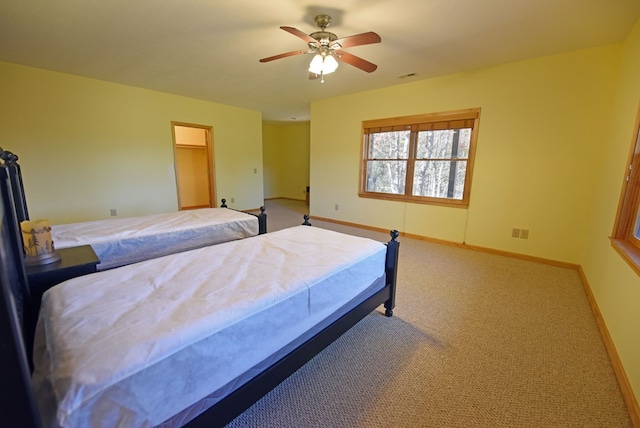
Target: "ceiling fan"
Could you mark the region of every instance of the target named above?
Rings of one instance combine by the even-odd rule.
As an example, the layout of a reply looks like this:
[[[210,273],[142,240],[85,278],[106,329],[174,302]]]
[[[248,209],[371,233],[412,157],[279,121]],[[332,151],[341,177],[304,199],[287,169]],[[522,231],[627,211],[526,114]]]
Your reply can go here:
[[[315,79],[319,77],[324,83],[324,75],[334,72],[338,66],[338,60],[370,73],[377,69],[377,65],[344,51],[345,48],[369,44],[380,43],[381,39],[379,35],[373,32],[368,32],[342,38],[338,38],[334,33],[326,31],[331,22],[331,16],[322,14],[317,16],[313,19],[320,30],[309,35],[293,27],[281,26],[280,28],[302,39],[308,44],[308,48],[285,53],[260,59],[262,63],[301,54],[315,54],[309,68],[309,79]]]

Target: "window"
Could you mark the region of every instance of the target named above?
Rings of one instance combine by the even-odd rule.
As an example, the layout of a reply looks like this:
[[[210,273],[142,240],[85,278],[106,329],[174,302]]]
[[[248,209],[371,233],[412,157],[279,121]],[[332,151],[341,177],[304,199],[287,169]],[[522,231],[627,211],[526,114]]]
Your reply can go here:
[[[640,109],[639,109],[633,134],[631,150],[627,164],[626,173],[615,223],[612,240],[612,245],[634,269],[640,275],[640,161]]]
[[[480,109],[471,109],[462,111],[368,121],[363,122],[363,143],[361,169],[361,179],[359,196],[383,199],[400,200],[422,203],[468,207],[476,139]]]

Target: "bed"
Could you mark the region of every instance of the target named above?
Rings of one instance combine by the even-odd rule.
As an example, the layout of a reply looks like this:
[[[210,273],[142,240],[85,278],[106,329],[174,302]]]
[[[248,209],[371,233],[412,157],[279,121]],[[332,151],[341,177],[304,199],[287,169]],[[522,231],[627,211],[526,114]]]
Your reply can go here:
[[[223,198],[221,208],[206,208],[168,213],[65,224],[53,225],[51,231],[53,241],[56,249],[60,249],[90,244],[99,259],[98,270],[104,270],[183,251],[266,233],[266,215],[262,206],[259,214],[247,213],[228,208]]]
[[[56,250],[90,244],[100,260],[97,270],[104,270],[174,253],[266,233],[267,229],[267,217],[264,206],[260,207],[260,213],[256,214],[239,211],[228,207],[224,198],[220,208],[207,208],[151,215],[54,225],[51,232]],[[29,219],[21,171],[17,155],[9,151],[3,151],[0,147],[0,156],[8,174],[18,223]]]
[[[365,316],[383,304],[387,317],[393,314],[399,242],[396,230],[387,244],[304,225],[280,231],[167,256],[81,277],[59,284],[44,294],[34,356],[36,366],[31,384],[22,331],[21,308],[29,303],[21,259],[16,257],[12,242],[18,239],[15,217],[5,200],[12,201],[3,178],[2,245],[0,251],[2,266],[1,322],[3,395],[2,421],[14,426],[48,426],[52,415],[77,426],[90,426],[93,416],[112,427],[117,419],[122,426],[224,426]],[[56,388],[58,400],[51,400],[50,388]],[[253,296],[248,303],[241,295]],[[87,340],[99,340],[88,347]],[[259,345],[260,337],[269,339]]]

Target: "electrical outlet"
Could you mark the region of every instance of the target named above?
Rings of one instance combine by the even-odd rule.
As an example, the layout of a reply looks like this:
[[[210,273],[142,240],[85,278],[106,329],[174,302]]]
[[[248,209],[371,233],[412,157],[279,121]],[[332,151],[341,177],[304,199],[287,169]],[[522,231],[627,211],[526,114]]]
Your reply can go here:
[[[254,168],[254,174],[257,174],[257,168]]]
[[[339,205],[337,204],[335,204],[334,210],[338,211],[339,209]]]
[[[514,238],[518,238],[520,235],[520,229],[515,228],[513,229],[512,230],[512,237]]]
[[[117,209],[110,209],[110,215],[113,216],[117,216]]]
[[[230,200],[231,203],[235,203],[235,199],[233,196]]]
[[[529,234],[529,230],[525,229],[522,229],[520,232],[520,238],[523,239],[528,239]]]

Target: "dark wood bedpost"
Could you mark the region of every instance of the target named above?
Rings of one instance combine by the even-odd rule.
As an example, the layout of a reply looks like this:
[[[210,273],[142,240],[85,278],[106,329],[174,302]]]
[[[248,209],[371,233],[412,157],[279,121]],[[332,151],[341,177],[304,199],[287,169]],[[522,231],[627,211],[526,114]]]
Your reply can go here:
[[[8,172],[11,185],[11,190],[13,195],[14,205],[18,223],[29,219],[27,206],[20,166],[17,162],[19,157],[10,151],[0,151],[0,157],[3,159]]]
[[[397,273],[399,250],[399,243],[397,240],[399,233],[396,229],[390,232],[391,239],[387,244],[387,249],[385,270],[386,274],[386,282],[390,289],[390,298],[384,303],[385,311],[385,315],[390,318],[393,314],[393,309],[395,306],[395,298],[397,277]]]
[[[302,217],[304,218],[304,222],[301,224],[307,226],[311,226],[311,223],[309,221],[310,217],[309,214],[306,214]]]
[[[267,215],[265,212],[266,209],[265,206],[261,206],[260,209],[260,214],[257,215],[258,219],[259,229],[259,234],[263,234],[267,233]]]

